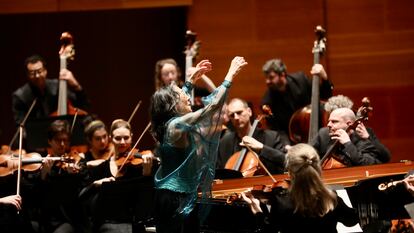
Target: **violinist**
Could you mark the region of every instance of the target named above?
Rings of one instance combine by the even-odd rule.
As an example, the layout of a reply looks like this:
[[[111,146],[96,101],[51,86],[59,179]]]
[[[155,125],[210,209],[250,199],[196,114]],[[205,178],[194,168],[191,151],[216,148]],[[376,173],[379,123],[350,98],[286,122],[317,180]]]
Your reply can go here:
[[[370,140],[366,140],[362,138],[353,130],[347,133],[346,129],[356,121],[356,117],[353,111],[348,108],[339,108],[332,111],[329,117],[327,126],[320,129],[316,138],[312,143],[312,146],[318,151],[320,155],[324,155],[332,144],[337,140],[339,145],[334,149],[333,153],[338,157],[341,162],[347,166],[369,165],[382,163],[381,157],[375,146]]]
[[[102,203],[99,201],[102,194],[102,187],[104,183],[121,181],[125,182],[129,181],[133,181],[135,186],[139,186],[141,182],[145,182],[150,181],[152,185],[153,166],[155,168],[153,161],[153,153],[142,154],[135,150],[131,152],[132,135],[130,123],[122,119],[113,120],[110,130],[110,139],[114,146],[114,154],[108,159],[96,166],[88,166],[89,174],[89,185],[82,190],[82,198],[87,198],[98,201],[90,204],[94,232],[133,232],[133,227],[134,216],[130,209],[135,206],[133,197],[125,191],[126,196],[121,199],[118,204],[114,203]],[[133,164],[133,160],[140,160],[138,164]],[[138,226],[138,232],[142,232],[142,226]],[[130,203],[125,204],[126,200]],[[130,157],[126,158],[129,153]]]
[[[82,232],[85,225],[85,218],[84,213],[81,207],[78,195],[86,180],[87,170],[83,167],[79,167],[79,163],[81,156],[80,154],[70,150],[70,132],[68,122],[63,120],[55,120],[48,129],[48,141],[51,151],[46,157],[62,157],[67,158],[67,162],[48,160],[43,166],[41,173],[42,182],[41,215],[42,220],[41,224],[45,232]]]
[[[281,174],[284,170],[285,156],[284,146],[278,133],[272,130],[265,130],[258,128],[256,128],[252,136],[247,136],[252,127],[251,121],[252,111],[245,100],[234,98],[229,103],[227,107],[227,113],[234,129],[234,131],[227,132],[221,139],[219,145],[219,152],[217,160],[217,168],[225,168],[225,166],[231,156],[242,149],[242,144],[249,146],[252,149],[256,151],[264,165],[267,167],[272,174]]]
[[[264,95],[261,102],[262,105],[268,105],[271,109],[273,116],[266,118],[269,126],[272,130],[276,130],[281,135],[282,141],[286,146],[291,144],[289,137],[289,122],[293,113],[297,110],[311,103],[312,81],[303,72],[287,73],[287,67],[281,59],[271,59],[264,64],[262,69],[265,76],[268,89]],[[321,64],[314,64],[310,72],[313,75],[317,75],[321,78],[320,95],[321,99],[326,99],[332,96],[332,92],[333,86]]]
[[[170,85],[174,81],[180,88],[184,83],[181,70],[175,60],[171,58],[166,58],[157,61],[155,67],[155,89],[157,90],[164,86]],[[194,88],[194,93],[195,97],[201,97],[206,96],[212,92],[215,88],[215,86],[211,79],[204,75],[201,80]],[[190,76],[195,71],[195,67],[188,67],[186,76]],[[195,98],[195,102],[194,105],[199,107],[203,105],[200,101],[200,98]]]
[[[58,79],[47,79],[48,72],[45,61],[40,55],[34,55],[29,57],[25,61],[25,66],[28,82],[16,90],[12,95],[12,108],[16,124],[20,124],[24,117],[24,116],[29,109],[34,99],[37,99],[37,102],[29,117],[32,118],[45,118],[50,116],[50,114],[56,111],[58,103]],[[59,75],[59,79],[67,80],[69,88],[68,94],[68,98],[76,108],[87,109],[89,103],[82,87],[72,73],[72,72],[66,69],[62,69]]]
[[[360,122],[357,126],[355,130],[356,134],[363,140],[369,140],[375,147],[379,154],[378,159],[383,163],[389,162],[391,158],[391,154],[387,147],[383,144],[381,142],[374,132],[372,128],[365,126],[363,122]],[[353,105],[353,101],[349,97],[342,95],[337,95],[329,98],[324,106],[325,110],[329,113],[338,108],[347,108],[352,109]]]
[[[195,82],[205,73],[212,69],[212,65],[207,59],[198,63],[195,71],[181,89],[175,84],[163,87],[154,93],[151,99],[151,112],[152,134],[159,143],[156,153],[161,158],[161,165],[154,177],[156,191],[155,198],[155,205],[156,227],[158,233],[165,232],[199,232],[197,212],[193,211],[199,188],[202,192],[204,199],[209,192],[214,175],[214,171],[218,142],[221,131],[221,120],[222,108],[229,88],[233,79],[247,63],[243,57],[234,57],[223,83],[205,99],[205,107],[193,112],[190,103],[190,92]],[[200,209],[200,217],[206,216],[208,210]]]
[[[270,211],[260,205],[260,201],[256,198],[248,191],[242,193],[242,197],[249,205],[251,210],[258,220],[258,230],[254,232],[324,232],[337,232],[336,227],[337,223],[340,222],[347,226],[353,226],[359,222],[358,214],[356,210],[347,206],[342,199],[333,191],[323,183],[321,176],[321,170],[319,156],[315,150],[309,145],[300,143],[291,147],[288,151],[287,158],[287,168],[291,180],[290,185],[286,193],[273,196],[270,200]]]
[[[106,160],[110,158],[114,152],[113,144],[109,142],[109,137],[107,129],[105,125],[102,121],[98,120],[94,120],[87,125],[84,130],[85,136],[89,146],[89,150],[85,154],[85,162],[96,160]]]

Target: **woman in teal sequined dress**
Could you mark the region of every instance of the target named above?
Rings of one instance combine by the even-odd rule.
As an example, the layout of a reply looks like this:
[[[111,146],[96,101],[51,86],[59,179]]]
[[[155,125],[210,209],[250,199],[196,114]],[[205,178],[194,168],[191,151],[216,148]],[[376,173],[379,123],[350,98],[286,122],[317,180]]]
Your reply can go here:
[[[151,104],[151,111],[152,133],[159,143],[156,154],[161,158],[161,165],[155,176],[156,199],[155,210],[157,232],[198,232],[197,214],[193,211],[198,191],[202,191],[202,195],[205,199],[209,193],[214,174],[219,138],[221,130],[221,121],[222,107],[226,99],[227,93],[233,79],[247,63],[243,57],[235,57],[232,61],[227,74],[222,84],[218,87],[208,96],[203,99],[204,107],[194,112],[191,108],[189,94],[195,82],[204,74],[212,69],[212,65],[208,60],[204,60],[197,64],[195,71],[181,89],[174,84],[162,88],[153,94]],[[205,215],[208,210],[200,208],[200,216]]]

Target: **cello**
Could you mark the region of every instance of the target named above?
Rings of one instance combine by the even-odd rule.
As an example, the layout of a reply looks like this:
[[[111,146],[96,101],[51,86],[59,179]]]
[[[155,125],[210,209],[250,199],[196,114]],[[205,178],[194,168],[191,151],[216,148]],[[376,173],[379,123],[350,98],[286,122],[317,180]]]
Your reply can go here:
[[[316,136],[320,127],[319,128],[320,116],[320,95],[319,97],[320,89],[320,77],[317,75],[313,75],[312,80],[312,87],[311,104],[302,108],[297,110],[291,117],[289,124],[289,138],[293,143],[306,142],[311,143]],[[320,64],[320,56],[325,52],[326,48],[326,36],[325,38],[326,31],[319,24],[315,29],[315,33],[317,38],[314,42],[314,45],[312,50],[313,56],[314,54],[313,64]],[[324,114],[324,122],[327,122],[327,118]]]
[[[321,166],[323,170],[338,168],[347,167],[343,161],[337,156],[333,152],[335,148],[339,145],[339,140],[335,140],[333,144],[329,147],[324,155],[321,159]],[[360,123],[368,120],[368,115],[373,109],[370,105],[370,100],[366,97],[365,96],[362,100],[362,105],[358,110],[357,115],[356,113],[357,118],[356,119],[352,124],[347,127],[345,131],[349,133],[350,131],[355,129]]]
[[[265,168],[261,163],[259,157],[251,150],[247,151],[250,148],[244,147],[241,150],[233,154],[228,160],[225,165],[225,168],[241,172],[244,177],[248,177],[252,176],[261,168]],[[262,110],[266,113],[258,116],[254,121],[249,131],[247,136],[252,137],[254,132],[262,118],[266,116],[271,115],[270,108],[266,105],[264,105]],[[260,162],[260,167],[259,165]]]

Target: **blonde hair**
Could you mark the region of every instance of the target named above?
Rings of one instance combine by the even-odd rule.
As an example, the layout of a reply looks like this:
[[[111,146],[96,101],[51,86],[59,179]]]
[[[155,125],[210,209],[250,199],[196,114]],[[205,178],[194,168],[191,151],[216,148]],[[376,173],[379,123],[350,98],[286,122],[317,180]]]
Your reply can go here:
[[[311,145],[301,143],[291,147],[287,154],[287,169],[291,176],[290,196],[294,205],[295,209],[294,211],[307,217],[312,217],[323,216],[331,210],[337,205],[337,197],[335,193],[326,187],[321,178],[321,170],[319,156],[315,149]]]
[[[119,128],[124,128],[128,129],[131,133],[132,136],[131,128],[130,124],[126,121],[122,119],[117,119],[113,121],[111,125],[110,132],[111,138],[113,135],[113,131]]]

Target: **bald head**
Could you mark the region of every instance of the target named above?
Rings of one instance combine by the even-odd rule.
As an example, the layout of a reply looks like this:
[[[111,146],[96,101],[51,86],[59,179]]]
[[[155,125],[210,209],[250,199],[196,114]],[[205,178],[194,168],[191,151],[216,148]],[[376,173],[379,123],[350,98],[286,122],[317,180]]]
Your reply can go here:
[[[340,108],[333,110],[331,113],[331,115],[336,115],[342,118],[346,121],[350,121],[354,122],[356,118],[354,113],[351,109],[347,108]]]

